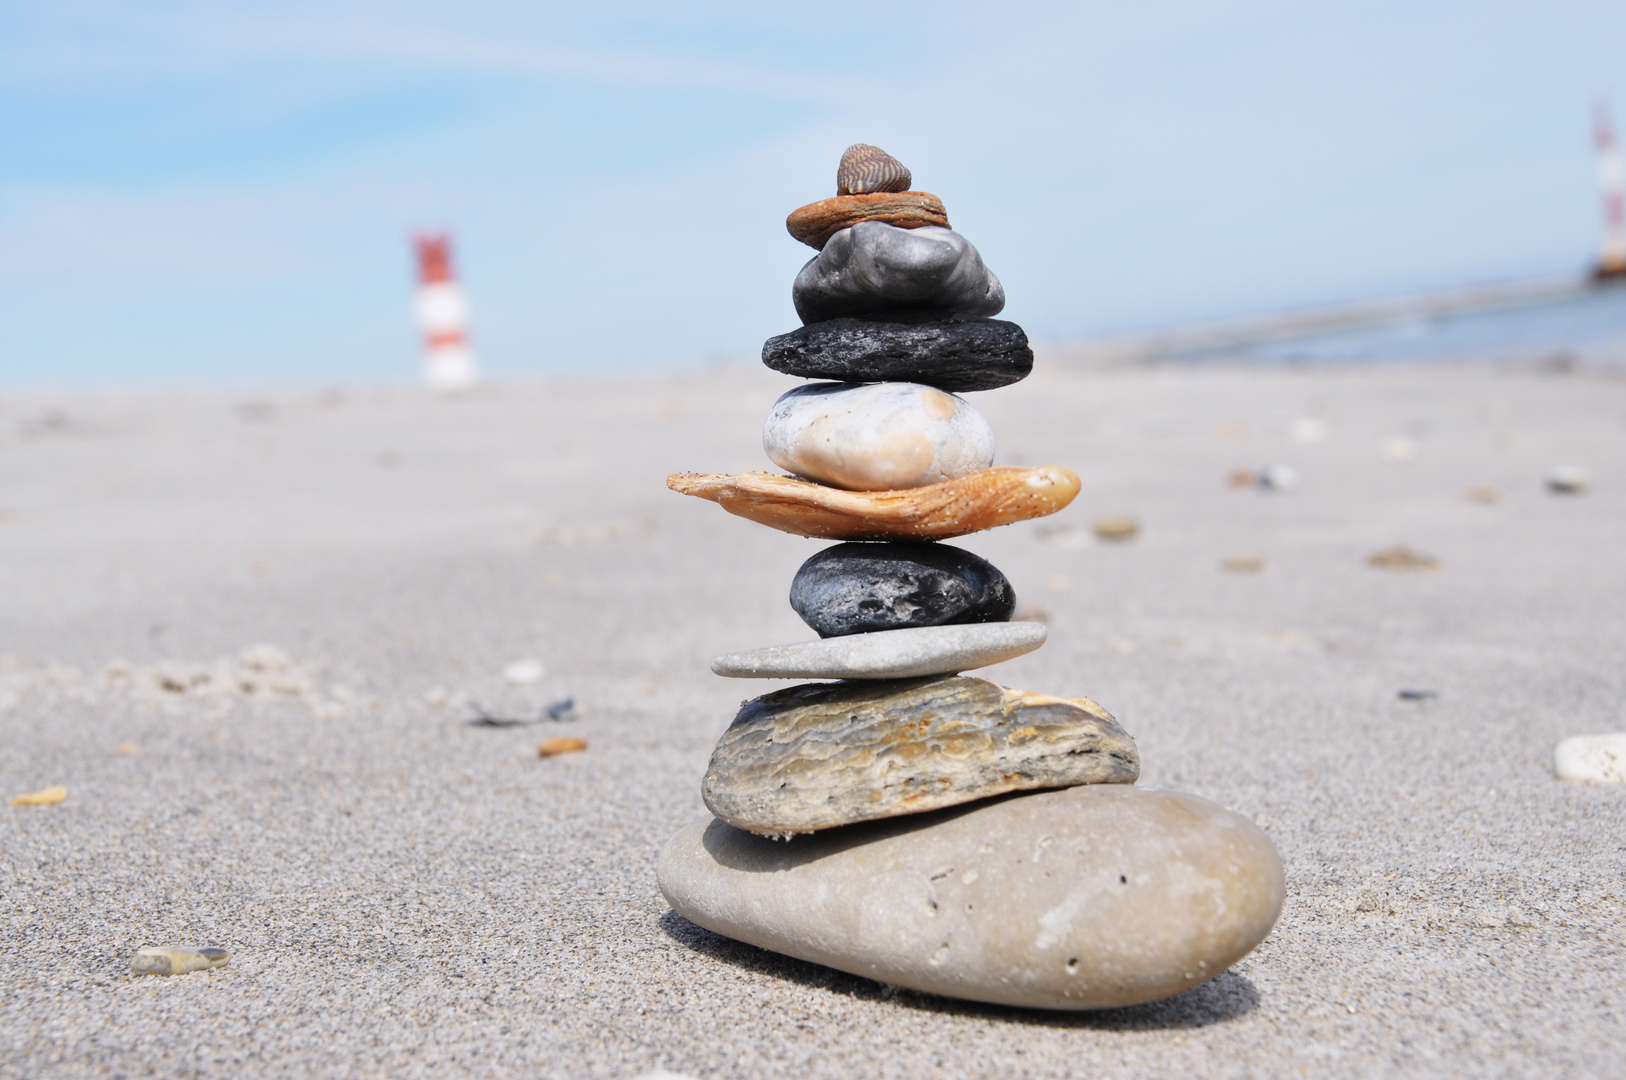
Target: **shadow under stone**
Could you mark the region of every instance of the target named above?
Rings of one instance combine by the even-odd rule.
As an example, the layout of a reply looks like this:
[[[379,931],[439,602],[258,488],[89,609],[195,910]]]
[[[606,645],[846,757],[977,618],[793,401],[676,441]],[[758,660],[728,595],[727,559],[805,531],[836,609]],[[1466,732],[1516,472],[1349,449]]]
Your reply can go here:
[[[988,1004],[940,996],[892,986],[737,941],[699,927],[671,909],[659,921],[660,930],[679,944],[731,966],[860,1000],[885,1001],[916,1010],[1044,1027],[1132,1031],[1200,1028],[1238,1018],[1257,1008],[1261,997],[1249,979],[1228,970],[1201,985],[1160,1001],[1119,1008],[1082,1011],[1061,1011]]]

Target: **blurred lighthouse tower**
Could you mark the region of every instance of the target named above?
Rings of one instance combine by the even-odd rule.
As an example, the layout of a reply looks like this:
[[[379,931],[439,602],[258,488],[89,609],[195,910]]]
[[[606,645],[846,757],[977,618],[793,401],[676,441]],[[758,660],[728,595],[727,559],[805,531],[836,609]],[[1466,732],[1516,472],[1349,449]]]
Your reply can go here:
[[[468,308],[466,295],[453,275],[449,234],[421,234],[415,238],[419,269],[419,283],[415,300],[416,316],[424,337],[423,373],[426,385],[439,389],[455,389],[469,386],[478,380],[478,369],[467,338]]]
[[[1626,167],[1606,105],[1600,100],[1594,105],[1594,129],[1598,160],[1598,177],[1603,201],[1604,231],[1599,260],[1593,276],[1598,280],[1626,278]]]

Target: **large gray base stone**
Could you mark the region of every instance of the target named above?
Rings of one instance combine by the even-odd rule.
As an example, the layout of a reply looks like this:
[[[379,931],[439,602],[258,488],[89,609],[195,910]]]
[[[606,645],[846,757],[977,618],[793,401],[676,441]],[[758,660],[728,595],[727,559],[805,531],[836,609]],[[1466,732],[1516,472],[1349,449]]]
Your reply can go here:
[[[857,825],[778,843],[704,817],[679,830],[660,853],[657,874],[661,890],[678,914],[708,930],[770,950],[913,990],[992,1003],[1070,1010],[1126,1006],[1163,998],[1204,983],[1246,955],[1267,935],[1281,910],[1285,882],[1279,856],[1268,837],[1248,819],[1195,796],[1116,785],[1099,785],[1010,797],[934,813]]]

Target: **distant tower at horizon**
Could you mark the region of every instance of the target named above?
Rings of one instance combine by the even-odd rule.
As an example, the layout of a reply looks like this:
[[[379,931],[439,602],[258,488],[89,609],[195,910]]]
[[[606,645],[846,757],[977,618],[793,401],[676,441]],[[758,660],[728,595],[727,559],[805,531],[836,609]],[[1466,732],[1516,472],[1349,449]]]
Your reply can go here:
[[[1606,104],[1600,99],[1594,103],[1594,132],[1597,155],[1598,178],[1603,202],[1604,228],[1598,264],[1593,277],[1600,280],[1626,277],[1626,168]]]
[[[470,386],[478,380],[478,368],[468,341],[468,305],[466,295],[454,276],[451,259],[451,238],[447,233],[417,235],[414,240],[419,266],[419,283],[415,300],[416,316],[424,337],[423,376],[426,385],[438,389],[455,389]]]

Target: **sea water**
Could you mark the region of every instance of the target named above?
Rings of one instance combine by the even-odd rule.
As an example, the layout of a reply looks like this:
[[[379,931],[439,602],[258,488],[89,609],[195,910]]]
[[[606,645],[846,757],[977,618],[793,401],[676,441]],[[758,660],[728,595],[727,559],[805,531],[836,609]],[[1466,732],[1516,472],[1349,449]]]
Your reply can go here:
[[[1323,363],[1468,359],[1536,361],[1555,364],[1626,365],[1626,283],[1610,283],[1551,298],[1421,316],[1400,317],[1353,326],[1294,333],[1262,334],[1245,340],[1182,347],[1166,354],[1169,359],[1269,363]]]

